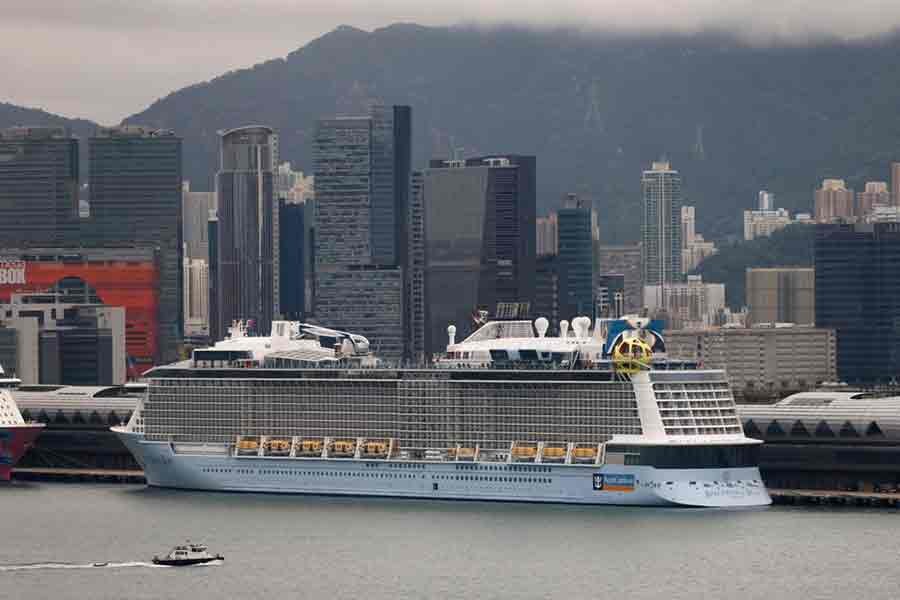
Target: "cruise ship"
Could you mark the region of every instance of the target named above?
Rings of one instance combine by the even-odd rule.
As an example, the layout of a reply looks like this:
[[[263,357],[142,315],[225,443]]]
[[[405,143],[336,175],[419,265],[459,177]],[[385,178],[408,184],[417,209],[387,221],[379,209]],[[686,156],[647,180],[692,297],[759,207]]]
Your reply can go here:
[[[31,423],[25,422],[11,393],[19,384],[21,380],[6,375],[2,366],[0,366],[0,481],[6,481],[10,480],[13,468],[18,461],[29,449],[44,427],[42,423]]]
[[[550,337],[548,320],[491,320],[458,343],[450,325],[446,354],[425,369],[382,365],[370,352],[367,338],[304,323],[274,322],[271,337],[248,337],[239,323],[226,339],[210,348],[195,350],[190,360],[152,369],[146,376],[149,385],[127,425],[113,428],[143,467],[149,486],[181,489],[437,499],[656,506],[753,507],[771,503],[758,469],[759,441],[744,436],[725,373],[666,358],[660,324],[636,317],[595,321],[582,317],[559,323],[558,334]]]

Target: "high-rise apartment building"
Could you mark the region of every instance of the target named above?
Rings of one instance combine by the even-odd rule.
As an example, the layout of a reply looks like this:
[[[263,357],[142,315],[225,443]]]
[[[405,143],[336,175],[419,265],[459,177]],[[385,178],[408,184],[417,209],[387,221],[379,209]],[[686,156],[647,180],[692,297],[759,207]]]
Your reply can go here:
[[[219,274],[218,263],[219,259],[218,246],[218,218],[215,213],[210,213],[207,229],[208,250],[209,254],[208,271],[208,318],[209,340],[214,343],[223,339],[227,330],[222,330],[219,318],[219,303],[218,296]]]
[[[642,254],[640,243],[632,245],[612,246],[600,246],[596,247],[597,259],[597,267],[599,275],[619,274],[623,276],[624,296],[624,312],[634,314],[641,310],[643,303]]]
[[[593,248],[593,232],[594,212],[590,202],[579,198],[574,194],[568,194],[563,200],[563,206],[558,212],[558,260],[560,297],[559,301],[561,317],[569,319],[583,315],[594,317],[594,292],[595,260]]]
[[[837,367],[839,379],[850,383],[892,382],[900,378],[900,304],[900,271],[896,268],[900,261],[900,222],[850,225],[821,225],[817,227],[814,247],[815,265],[815,321],[817,326],[836,329],[837,335]]]
[[[839,220],[851,219],[855,214],[853,189],[847,189],[843,179],[824,179],[821,188],[815,191],[815,218],[818,223],[827,223]]]
[[[558,249],[558,216],[555,211],[546,217],[536,217],[536,256],[556,255]]]
[[[78,245],[79,232],[79,166],[78,141],[61,128],[37,127],[17,127],[0,131],[0,247],[9,247]]]
[[[696,216],[695,207],[691,206],[681,206],[681,237],[683,248],[686,247],[695,240],[696,234]]]
[[[654,285],[678,281],[682,280],[681,206],[682,202],[681,185],[681,178],[678,172],[672,169],[668,162],[653,162],[651,169],[644,171],[642,177],[643,207],[642,234],[642,268],[644,285]]]
[[[472,312],[483,309],[493,314],[499,302],[533,303],[535,291],[535,261],[536,161],[534,156],[508,155],[493,155],[462,160],[433,160],[424,175],[425,275],[426,295],[426,348],[428,353],[443,352],[447,341],[446,327],[453,323],[458,329],[458,339],[463,339],[470,329]]]
[[[893,162],[891,165],[891,188],[892,204],[895,206],[900,206],[900,162]]]
[[[413,171],[411,177],[408,214],[407,249],[407,266],[405,274],[406,304],[404,308],[406,312],[405,326],[407,340],[406,357],[415,364],[421,364],[426,358],[425,337],[425,247],[424,214],[424,177],[422,171]]]
[[[278,207],[274,200],[274,168],[278,159],[278,137],[270,127],[250,126],[220,132],[220,166],[216,177],[217,207],[217,224],[216,311],[210,318],[217,322],[213,330],[220,336],[225,334],[233,321],[240,320],[248,322],[257,333],[268,334],[274,317],[279,314],[279,246]]]
[[[793,323],[799,325],[813,325],[815,321],[815,272],[813,268],[775,267],[777,268],[747,268],[746,273],[746,297],[749,313],[748,318],[751,324],[768,323]]]
[[[402,359],[407,345],[403,304],[404,288],[403,270],[406,266],[411,157],[411,109],[406,106],[375,106],[368,116],[323,119],[318,122],[315,141],[315,187],[316,209],[315,254],[315,315],[320,322],[368,337],[381,357],[392,360]]]
[[[207,260],[186,258],[183,268],[184,312],[185,338],[206,338],[209,333],[209,272]]]
[[[761,237],[768,237],[776,231],[783,229],[792,223],[791,217],[788,211],[782,208],[774,210],[757,210],[753,211],[745,210],[743,213],[744,239],[748,241]]]
[[[216,211],[217,205],[215,192],[205,192],[191,191],[189,182],[184,182],[182,191],[183,201],[183,242],[185,246],[185,259],[200,259],[208,262],[209,258],[207,231],[210,213]]]
[[[696,233],[696,223],[695,206],[682,206],[681,211],[682,268],[682,273],[686,275],[698,267],[704,259],[716,253],[717,249],[714,243],[705,241],[702,235]]]
[[[709,326],[715,324],[719,312],[725,308],[725,285],[720,283],[704,283],[700,275],[687,276],[687,281],[660,285],[644,286],[644,305],[652,316],[658,315],[667,319],[666,327],[673,330],[685,328]]]
[[[860,218],[864,218],[873,213],[876,206],[881,206],[885,207],[891,205],[891,196],[887,182],[873,181],[865,183],[864,191],[857,193],[855,212],[856,216]]]
[[[100,128],[89,141],[89,164],[90,216],[89,223],[82,226],[82,239],[84,244],[108,247],[118,245],[139,245],[159,248],[159,360],[165,363],[177,360],[183,336],[183,282],[182,259],[183,252],[182,171],[182,139],[170,131],[137,126]]]

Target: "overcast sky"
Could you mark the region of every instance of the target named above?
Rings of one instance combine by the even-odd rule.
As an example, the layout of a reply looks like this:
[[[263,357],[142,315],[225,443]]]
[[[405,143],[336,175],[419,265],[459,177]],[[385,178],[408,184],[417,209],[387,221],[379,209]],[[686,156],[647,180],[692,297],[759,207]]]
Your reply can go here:
[[[547,25],[564,25],[620,31],[653,33],[663,31],[692,32],[707,29],[731,30],[756,43],[803,40],[828,35],[849,39],[890,32],[900,27],[900,0],[332,0],[1,0],[0,5],[0,101],[40,108],[66,116],[87,118],[112,125],[172,91],[230,70],[284,55],[343,23],[368,30],[399,21],[433,25],[461,23]]]

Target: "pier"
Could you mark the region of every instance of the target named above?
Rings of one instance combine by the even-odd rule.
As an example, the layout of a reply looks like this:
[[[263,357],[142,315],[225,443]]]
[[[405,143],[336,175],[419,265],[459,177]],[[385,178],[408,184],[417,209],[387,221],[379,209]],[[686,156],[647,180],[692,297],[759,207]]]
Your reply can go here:
[[[808,506],[813,505],[830,506],[889,508],[900,508],[900,493],[884,493],[831,490],[769,489],[769,493],[775,505],[789,505]]]
[[[13,479],[27,481],[93,482],[110,483],[137,483],[142,484],[146,482],[143,471],[139,470],[121,469],[60,468],[46,468],[26,467],[24,468],[14,468],[13,473]]]

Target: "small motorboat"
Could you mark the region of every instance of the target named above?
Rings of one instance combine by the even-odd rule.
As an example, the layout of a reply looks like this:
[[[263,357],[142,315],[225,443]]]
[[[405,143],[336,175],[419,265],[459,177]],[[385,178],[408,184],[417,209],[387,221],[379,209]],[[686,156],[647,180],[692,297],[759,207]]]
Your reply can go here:
[[[221,561],[225,559],[221,554],[214,555],[210,554],[206,546],[201,544],[195,544],[188,542],[187,544],[175,546],[169,554],[163,557],[154,556],[152,562],[157,565],[176,566],[188,566],[204,564],[216,561]]]
[[[95,562],[91,565],[94,567],[105,567],[109,566],[109,563],[107,562]]]

